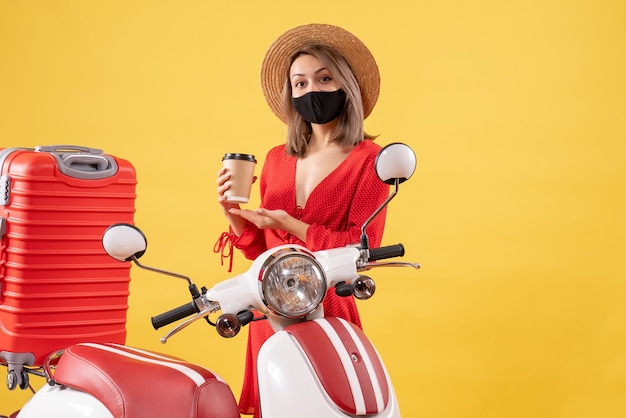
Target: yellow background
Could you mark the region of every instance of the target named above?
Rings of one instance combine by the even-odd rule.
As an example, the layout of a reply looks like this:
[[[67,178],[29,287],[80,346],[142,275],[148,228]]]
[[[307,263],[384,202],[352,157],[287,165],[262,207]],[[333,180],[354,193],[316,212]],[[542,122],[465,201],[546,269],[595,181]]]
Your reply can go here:
[[[139,178],[136,220],[150,238],[145,263],[191,275],[199,284],[210,285],[229,276],[211,249],[226,225],[216,202],[215,176],[224,152],[253,152],[262,162],[266,149],[283,141],[285,129],[264,103],[259,82],[260,63],[267,47],[282,31],[302,23],[319,22],[341,25],[363,39],[379,62],[382,79],[380,99],[365,128],[380,135],[379,144],[403,140],[415,149],[420,164],[414,178],[404,185],[390,208],[384,243],[404,242],[407,260],[422,262],[423,270],[373,270],[379,288],[374,299],[359,303],[366,331],[383,356],[395,384],[403,416],[438,418],[485,417],[580,418],[626,416],[626,283],[625,264],[626,200],[626,3],[620,0],[334,1],[72,1],[0,0],[0,147],[69,144],[92,146],[133,162]],[[246,335],[225,341],[200,322],[162,347],[148,317],[186,301],[185,283],[133,269],[127,344],[177,355],[207,366],[227,379],[238,396],[240,388]],[[0,413],[8,413],[26,399],[24,394],[0,388]],[[245,271],[249,263],[237,252],[234,270]]]

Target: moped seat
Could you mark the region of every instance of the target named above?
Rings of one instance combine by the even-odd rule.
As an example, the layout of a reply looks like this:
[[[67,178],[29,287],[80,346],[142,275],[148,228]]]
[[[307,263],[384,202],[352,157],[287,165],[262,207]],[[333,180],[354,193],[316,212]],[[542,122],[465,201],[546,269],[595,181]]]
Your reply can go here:
[[[232,392],[226,382],[209,370],[177,358],[148,351],[115,344],[82,343],[68,347],[58,362],[54,375],[54,381],[59,384],[75,388],[91,394],[103,403],[116,418],[169,418],[173,417],[190,418],[240,418],[238,408]]]

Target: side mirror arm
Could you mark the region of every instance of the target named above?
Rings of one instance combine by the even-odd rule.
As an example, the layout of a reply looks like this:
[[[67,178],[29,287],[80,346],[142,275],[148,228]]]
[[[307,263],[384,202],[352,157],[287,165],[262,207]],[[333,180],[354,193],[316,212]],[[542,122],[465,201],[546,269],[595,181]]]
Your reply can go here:
[[[366,221],[363,225],[361,229],[360,247],[361,251],[366,251],[365,258],[369,258],[369,239],[366,232],[366,228],[377,215],[381,212],[383,208],[387,206],[392,199],[397,195],[399,187],[400,182],[400,178],[394,178],[394,190],[389,196],[381,205]]]

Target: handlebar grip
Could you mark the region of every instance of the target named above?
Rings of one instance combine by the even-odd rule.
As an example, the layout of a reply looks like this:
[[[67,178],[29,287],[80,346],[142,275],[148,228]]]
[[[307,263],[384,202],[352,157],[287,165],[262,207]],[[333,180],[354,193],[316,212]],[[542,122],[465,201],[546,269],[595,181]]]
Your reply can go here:
[[[190,302],[190,303],[183,305],[161,314],[151,318],[152,324],[155,330],[159,328],[184,318],[192,315],[198,312],[198,310],[194,302]]]
[[[391,245],[378,248],[370,249],[369,254],[369,261],[380,260],[395,257],[399,257],[404,255],[404,247],[401,243],[399,244]]]

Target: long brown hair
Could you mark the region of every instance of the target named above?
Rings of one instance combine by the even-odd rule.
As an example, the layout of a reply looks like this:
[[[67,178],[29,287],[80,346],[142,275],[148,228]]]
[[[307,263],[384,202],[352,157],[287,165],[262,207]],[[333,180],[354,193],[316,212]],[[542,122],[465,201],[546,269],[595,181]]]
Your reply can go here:
[[[365,133],[363,125],[364,115],[361,93],[358,83],[348,63],[343,56],[333,49],[323,45],[311,44],[304,46],[294,53],[289,64],[282,93],[282,104],[285,111],[287,126],[286,151],[291,156],[304,157],[312,131],[311,124],[303,119],[294,109],[292,103],[292,89],[288,74],[294,61],[301,55],[310,55],[321,61],[346,94],[346,102],[333,135],[332,141],[343,147],[353,147],[365,139],[373,139],[377,137]]]

